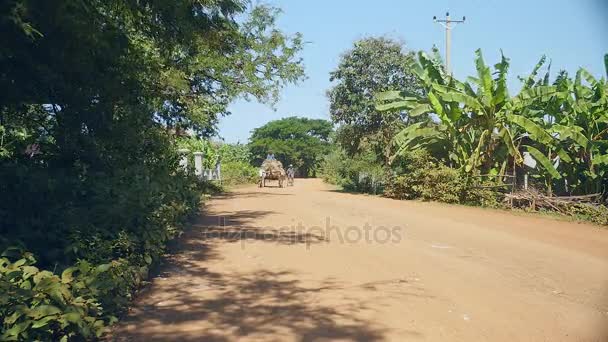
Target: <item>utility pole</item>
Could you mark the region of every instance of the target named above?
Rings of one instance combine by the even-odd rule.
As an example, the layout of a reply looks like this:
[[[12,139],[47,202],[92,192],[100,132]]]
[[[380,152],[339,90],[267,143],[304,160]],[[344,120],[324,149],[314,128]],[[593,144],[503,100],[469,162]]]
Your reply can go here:
[[[451,20],[449,12],[446,12],[446,19],[439,19],[439,21],[435,15],[433,18],[434,22],[438,23],[443,26],[446,30],[446,49],[445,53],[446,59],[445,64],[446,71],[448,75],[451,75],[450,62],[451,37],[451,30],[452,28],[451,23],[457,24],[465,22],[466,18],[467,17],[463,16],[462,20]]]

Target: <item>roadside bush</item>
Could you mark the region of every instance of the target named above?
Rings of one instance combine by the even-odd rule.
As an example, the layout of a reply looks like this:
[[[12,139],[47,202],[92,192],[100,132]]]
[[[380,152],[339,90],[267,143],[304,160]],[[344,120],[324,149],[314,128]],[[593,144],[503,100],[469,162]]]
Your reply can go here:
[[[342,150],[338,148],[333,148],[331,152],[326,156],[322,159],[320,170],[320,177],[327,183],[342,186],[345,179],[345,175],[344,171],[347,167],[346,165],[349,161]]]
[[[436,160],[427,151],[419,150],[403,157],[394,164],[394,175],[389,180],[385,189],[385,195],[392,198],[403,199],[420,199],[426,201],[435,201],[447,203],[488,206],[494,207],[498,205],[499,194],[490,189],[481,187],[489,184],[474,184],[457,170],[449,167]]]
[[[339,186],[348,191],[368,193],[375,193],[382,192],[384,188],[385,178],[385,169],[378,161],[374,153],[370,151],[362,153],[353,157],[348,157],[342,149],[336,148],[325,157],[322,162],[320,172],[322,178],[325,182]]]
[[[158,139],[130,154],[115,154],[112,162],[96,169],[86,168],[77,163],[71,169],[56,164],[52,158],[36,157],[16,163],[0,159],[0,200],[0,250],[7,250],[0,261],[0,316],[4,318],[0,327],[0,340],[54,340],[93,340],[127,308],[133,294],[147,275],[150,266],[162,256],[167,241],[177,235],[184,224],[198,210],[203,190],[211,190],[208,185],[178,170],[178,157],[168,140]],[[14,252],[24,250],[32,253]]]
[[[488,207],[497,208],[502,206],[501,201],[502,197],[501,193],[489,188],[481,188],[477,187],[469,186],[465,191],[462,197],[461,203],[467,205]],[[482,183],[478,186],[489,186],[494,185],[493,183]]]
[[[0,258],[0,290],[2,294],[0,298],[0,315],[3,319],[0,337],[3,341],[32,340],[45,341],[67,341],[75,335],[87,339],[100,336],[106,323],[101,318],[103,314],[103,309],[92,292],[96,290],[100,276],[109,269],[110,265],[100,265],[93,269],[83,263],[76,267],[66,269],[61,276],[56,275],[49,271],[41,270],[34,266],[35,260],[31,253],[25,253],[22,258],[12,262],[6,257]]]
[[[258,182],[258,168],[254,167],[248,163],[243,161],[231,161],[222,164],[222,180],[223,184],[227,185],[250,184]]]
[[[216,153],[221,159],[222,163],[237,162],[241,162],[250,164],[253,158],[252,154],[248,146],[248,145],[238,143],[234,144],[222,144],[218,145],[216,149]]]
[[[90,340],[102,336],[105,326],[114,323],[117,319],[116,314],[127,305],[133,292],[147,276],[149,262],[144,262],[144,267],[125,259],[114,260],[109,263],[94,265],[84,259],[56,274],[47,270],[41,270],[35,266],[36,260],[31,253],[16,252],[8,250],[0,259],[0,290],[3,294],[0,298],[0,315],[4,318],[0,335],[3,341],[21,340],[58,341]],[[20,254],[21,258],[9,257]]]
[[[592,222],[596,224],[603,225],[608,225],[608,207],[601,205],[591,205],[583,203],[580,203],[569,206],[569,215],[581,220]]]
[[[464,183],[457,171],[442,165],[436,165],[436,166],[417,169],[411,172],[394,177],[389,184],[384,193],[389,197],[401,199],[421,199],[427,201],[436,201],[448,203],[460,203],[461,195],[464,191]]]

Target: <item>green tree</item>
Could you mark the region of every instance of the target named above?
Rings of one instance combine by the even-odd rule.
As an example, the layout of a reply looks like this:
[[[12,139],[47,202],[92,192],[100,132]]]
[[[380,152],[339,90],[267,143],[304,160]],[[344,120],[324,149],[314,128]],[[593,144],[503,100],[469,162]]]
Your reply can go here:
[[[228,114],[227,105],[239,96],[253,96],[264,102],[274,102],[283,84],[301,79],[303,75],[302,62],[298,56],[302,44],[300,34],[289,37],[274,27],[278,10],[266,6],[248,7],[244,0],[227,0],[201,2],[164,0],[137,2],[122,0],[98,1],[79,1],[57,0],[45,1],[13,0],[0,3],[0,88],[7,90],[0,92],[0,174],[3,180],[0,186],[0,237],[19,237],[27,247],[51,255],[38,257],[39,261],[53,263],[60,253],[49,247],[47,241],[36,234],[49,232],[60,251],[72,241],[64,238],[76,231],[89,236],[80,226],[96,230],[101,222],[83,222],[87,213],[64,217],[75,212],[71,206],[78,206],[80,210],[106,210],[108,236],[113,237],[117,230],[133,221],[132,215],[142,215],[134,221],[142,222],[153,206],[142,201],[137,208],[122,207],[111,197],[125,191],[129,199],[136,197],[153,199],[145,185],[126,191],[137,182],[115,181],[113,177],[141,178],[143,182],[163,184],[173,176],[177,132],[187,130],[202,136],[213,134],[218,117]],[[33,149],[37,155],[25,155]]]
[[[9,0],[0,2],[0,192],[0,249],[16,245],[34,253],[38,271],[53,280],[44,286],[52,295],[48,298],[31,291],[21,291],[19,297],[12,296],[13,280],[0,275],[0,298],[15,298],[0,303],[0,317],[13,317],[0,325],[0,340],[92,340],[90,336],[127,306],[129,297],[151,265],[163,252],[164,245],[199,207],[201,184],[179,170],[176,137],[185,130],[202,137],[213,134],[219,117],[228,113],[228,104],[237,97],[254,97],[267,104],[276,101],[280,88],[303,77],[302,62],[298,56],[302,46],[301,35],[288,36],[274,27],[278,10],[265,6],[250,7],[246,0],[191,1],[187,0],[132,1],[128,0],[48,0]],[[59,284],[71,281],[71,271],[59,282],[52,272],[64,273],[77,262],[82,275],[87,268],[107,270],[100,278],[75,281],[95,287],[89,293],[80,285],[58,289]],[[33,323],[24,314],[41,304],[56,305],[70,315],[69,323],[58,314]],[[88,305],[79,313],[65,306],[64,296]],[[31,277],[32,265],[28,264],[24,277]],[[2,256],[0,269],[9,262]]]
[[[289,117],[283,119],[272,121],[261,127],[255,129],[251,136],[249,145],[253,158],[254,164],[259,165],[265,158],[268,152],[272,151],[275,155],[284,165],[293,164],[303,176],[316,176],[316,170],[322,158],[329,150],[329,137],[333,129],[332,124],[328,121],[320,119],[313,119],[293,117]]]
[[[374,95],[379,92],[395,89],[400,89],[406,92],[421,95],[422,88],[410,68],[414,60],[414,54],[405,50],[403,44],[397,41],[383,37],[372,37],[360,40],[355,43],[352,49],[344,53],[337,68],[330,75],[330,80],[336,84],[327,93],[330,103],[331,120],[335,123],[341,125],[336,138],[339,144],[351,155],[361,151],[364,146],[373,148],[380,157],[380,161],[387,163],[390,155],[390,142],[395,133],[404,128],[407,123],[411,121],[404,111],[397,110],[381,112],[375,109]]]

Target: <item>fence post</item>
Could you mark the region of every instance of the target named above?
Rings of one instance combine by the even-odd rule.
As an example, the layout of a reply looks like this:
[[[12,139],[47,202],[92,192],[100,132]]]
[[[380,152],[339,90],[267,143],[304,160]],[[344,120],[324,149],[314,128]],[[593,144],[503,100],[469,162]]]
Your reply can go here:
[[[185,171],[189,170],[188,169],[188,153],[191,152],[187,149],[178,149],[178,152],[180,156],[180,159],[179,164],[181,168]]]
[[[195,170],[195,174],[200,177],[203,175],[203,157],[204,153],[202,152],[194,152],[194,158]]]
[[[216,170],[217,180],[218,180],[220,185],[222,184],[221,173],[221,161],[218,160],[217,164],[216,165]]]

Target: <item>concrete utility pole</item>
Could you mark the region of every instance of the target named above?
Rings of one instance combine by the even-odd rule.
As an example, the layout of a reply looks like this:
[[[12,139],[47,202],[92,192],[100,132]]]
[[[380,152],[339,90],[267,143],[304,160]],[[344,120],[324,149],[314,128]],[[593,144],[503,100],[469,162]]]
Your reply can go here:
[[[465,22],[466,18],[467,17],[463,16],[462,20],[451,20],[449,12],[446,12],[446,19],[439,19],[439,21],[435,15],[433,18],[434,22],[438,23],[446,28],[446,49],[445,53],[446,57],[446,72],[451,76],[450,61],[451,37],[451,31],[452,27],[451,24],[453,23],[457,24]]]

